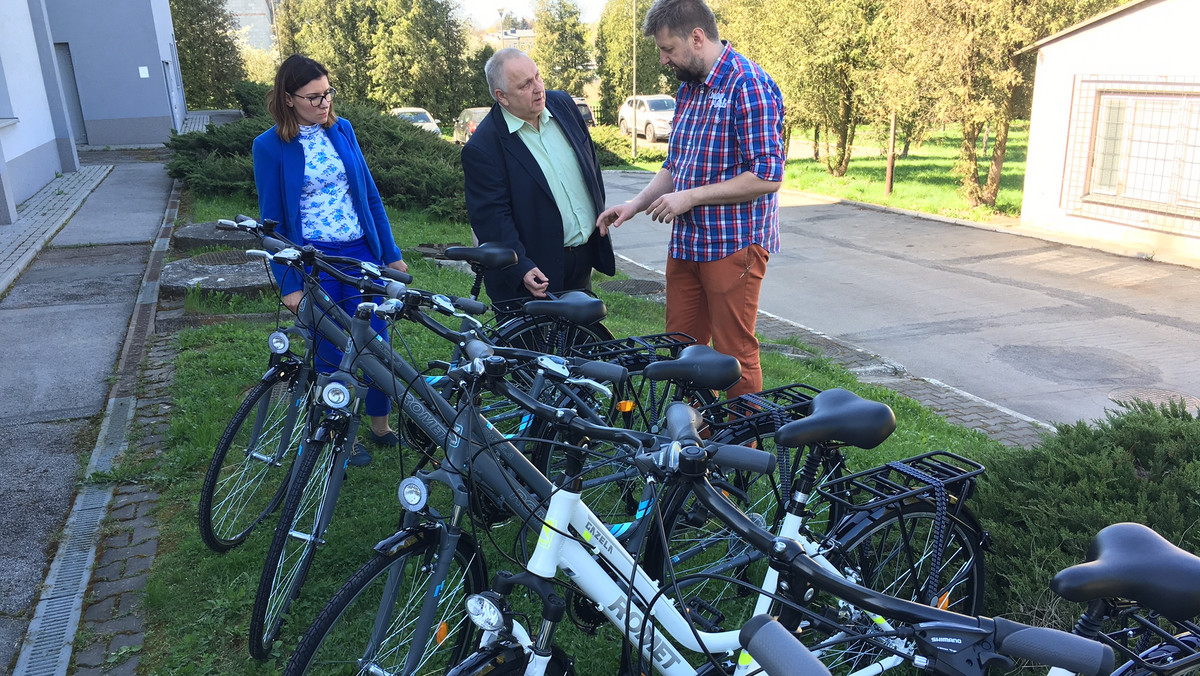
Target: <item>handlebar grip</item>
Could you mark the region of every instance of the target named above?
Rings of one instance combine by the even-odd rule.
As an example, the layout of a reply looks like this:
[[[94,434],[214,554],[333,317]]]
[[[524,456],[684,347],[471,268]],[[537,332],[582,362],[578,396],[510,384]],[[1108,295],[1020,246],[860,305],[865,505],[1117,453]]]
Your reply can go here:
[[[481,315],[488,312],[488,305],[473,299],[460,297],[451,297],[452,302],[455,307],[461,311],[471,315]]]
[[[494,355],[492,347],[481,341],[477,340],[469,340],[465,347],[465,352],[468,358],[472,360],[480,358],[484,358]]]
[[[254,223],[258,222],[254,218],[247,216],[243,214],[236,214],[233,220],[236,224]]]
[[[262,240],[262,244],[270,253],[276,253],[290,247],[287,243],[281,240],[271,237],[264,237]]]
[[[411,283],[414,280],[411,274],[390,268],[385,267],[380,269],[383,276],[389,279],[407,284]]]
[[[776,456],[770,452],[736,445],[721,445],[709,450],[709,455],[711,462],[725,469],[754,472],[762,474],[772,473],[776,465]]]
[[[669,438],[674,441],[689,442],[695,445],[700,445],[701,441],[698,430],[703,421],[701,415],[693,408],[682,402],[671,404],[666,413],[666,422]]]
[[[1060,667],[1085,676],[1108,676],[1114,668],[1114,654],[1110,647],[1097,641],[1054,629],[1043,627],[1032,627],[1001,618],[994,618],[997,652],[1016,658],[1031,660],[1040,664]]]
[[[768,676],[792,676],[793,674],[807,676],[830,676],[828,669],[798,640],[777,621],[768,615],[757,615],[749,620],[740,631],[739,638],[742,645],[759,664]]]
[[[574,365],[580,375],[598,381],[605,381],[620,384],[629,378],[628,369],[622,365],[609,362],[597,361],[579,360]]]

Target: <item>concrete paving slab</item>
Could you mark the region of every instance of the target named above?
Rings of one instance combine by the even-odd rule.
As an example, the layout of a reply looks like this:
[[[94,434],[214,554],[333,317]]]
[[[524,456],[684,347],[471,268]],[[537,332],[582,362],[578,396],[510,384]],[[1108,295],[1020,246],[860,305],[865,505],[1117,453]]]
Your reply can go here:
[[[121,302],[91,303],[0,310],[0,344],[6,346],[0,365],[4,391],[19,394],[0,400],[0,425],[16,422],[44,421],[90,416],[102,411],[110,388],[108,378],[121,348],[133,308],[133,298]]]
[[[173,180],[166,174],[165,165],[154,162],[115,164],[112,172],[50,243],[53,247],[105,244],[152,242],[163,218],[163,195],[169,193]]]
[[[68,511],[80,467],[81,458],[89,449],[80,449],[76,439],[87,420],[0,426],[0,448],[4,449],[5,472],[0,472],[0,615],[10,616],[22,614],[31,607],[43,579],[53,538],[61,527],[64,514]],[[3,637],[0,635],[0,672],[8,661],[3,658]]]
[[[0,311],[52,305],[106,302],[135,297],[148,260],[148,250],[144,244],[48,249],[43,251],[4,300],[0,302]]]

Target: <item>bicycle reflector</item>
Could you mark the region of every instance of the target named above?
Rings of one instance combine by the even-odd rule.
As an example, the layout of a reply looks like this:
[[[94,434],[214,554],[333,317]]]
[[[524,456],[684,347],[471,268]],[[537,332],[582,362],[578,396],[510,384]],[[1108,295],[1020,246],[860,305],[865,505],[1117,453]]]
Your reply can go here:
[[[622,400],[617,402],[615,407],[618,412],[624,413],[628,413],[634,411],[634,402],[631,400]]]
[[[268,338],[268,346],[271,353],[278,355],[286,353],[290,347],[290,342],[286,334],[280,331],[274,331]]]
[[[428,490],[424,482],[417,478],[410,476],[401,482],[398,489],[398,495],[400,503],[404,509],[415,512],[421,510],[427,502],[428,496]]]
[[[350,392],[346,386],[339,382],[331,382],[325,386],[322,392],[322,398],[326,405],[336,409],[342,409],[349,405],[351,398]]]
[[[466,611],[472,622],[485,631],[498,632],[507,628],[508,620],[504,611],[504,602],[497,592],[491,591],[469,596],[465,601]]]

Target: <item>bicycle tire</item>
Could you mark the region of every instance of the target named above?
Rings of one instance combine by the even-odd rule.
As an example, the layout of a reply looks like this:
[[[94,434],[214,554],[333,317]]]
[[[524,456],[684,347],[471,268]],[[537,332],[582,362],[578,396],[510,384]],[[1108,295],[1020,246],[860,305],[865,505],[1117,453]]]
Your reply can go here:
[[[411,632],[430,582],[431,562],[438,546],[437,538],[417,538],[416,542],[389,553],[379,553],[356,571],[332,597],[303,636],[284,673],[289,676],[361,673],[369,666],[382,668],[384,673],[401,673],[411,644]],[[452,566],[438,604],[439,618],[436,626],[449,628],[444,636],[435,631],[426,647],[434,649],[423,656],[417,674],[439,672],[463,661],[477,646],[479,630],[466,617],[463,603],[466,596],[486,590],[486,565],[476,543],[464,532],[456,547]],[[395,601],[386,604],[388,609],[400,611],[387,620],[388,634],[377,646],[372,646],[371,636],[382,609],[391,575],[397,572],[403,576],[400,588],[395,589]],[[370,665],[360,665],[359,660],[374,648]]]
[[[254,659],[265,660],[270,656],[272,644],[277,637],[291,603],[296,598],[309,570],[322,534],[314,532],[321,519],[321,506],[336,455],[336,446],[340,439],[332,438],[326,427],[320,427],[303,445],[298,459],[264,564],[251,616],[249,635],[249,652]],[[295,537],[293,533],[307,534],[306,540]]]
[[[826,555],[838,570],[849,571],[857,584],[893,597],[920,602],[931,559],[936,507],[926,500],[917,500],[851,516],[839,529],[838,545]],[[939,607],[965,615],[978,615],[982,609],[984,590],[983,532],[969,513],[963,510],[947,519],[940,580]],[[810,646],[833,639],[834,643],[816,652],[823,663],[835,674],[851,672],[881,658],[882,649],[866,640],[837,640],[840,629],[817,623],[800,634],[803,641]],[[841,604],[839,624],[860,635],[878,634],[879,625],[858,609]],[[838,601],[818,592],[809,607],[820,612],[821,605],[836,606]]]
[[[571,346],[614,339],[612,333],[599,321],[585,325],[568,323],[553,317],[521,315],[507,321],[495,329],[495,339],[497,344],[511,347],[552,354],[564,355]]]
[[[298,382],[299,364],[275,368],[248,391],[219,440],[201,488],[198,512],[198,528],[202,541],[213,551],[223,553],[244,543],[253,529],[279,507],[283,498],[301,434],[294,433],[298,429],[303,431],[310,392],[308,384]],[[300,411],[294,421],[288,423],[289,412],[298,407]]]

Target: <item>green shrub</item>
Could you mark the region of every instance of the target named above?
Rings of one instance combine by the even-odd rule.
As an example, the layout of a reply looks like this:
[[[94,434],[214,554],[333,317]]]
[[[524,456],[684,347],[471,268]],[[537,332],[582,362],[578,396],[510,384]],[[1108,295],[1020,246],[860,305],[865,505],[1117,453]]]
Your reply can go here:
[[[350,121],[385,204],[402,209],[423,209],[436,218],[466,221],[460,149],[439,137],[370,106],[339,101],[336,112]],[[184,179],[198,196],[227,196],[241,193],[255,197],[252,157],[253,139],[274,124],[269,117],[259,115],[207,130],[174,136],[167,145],[176,152],[168,167],[170,176]]]
[[[598,126],[591,129],[591,135],[596,147],[601,166],[606,167],[625,166],[631,155],[631,141],[629,137],[621,134],[615,126]],[[665,150],[645,144],[639,143],[638,160],[648,162],[663,162],[666,158]]]
[[[271,86],[254,82],[243,80],[233,87],[233,95],[244,115],[248,117],[269,116],[266,104],[266,96]]]
[[[1027,622],[1069,628],[1083,608],[1059,600],[1048,589],[1049,580],[1062,568],[1083,562],[1092,537],[1107,524],[1129,521],[1145,524],[1175,544],[1191,552],[1200,552],[1200,512],[1197,496],[1200,491],[1200,421],[1179,402],[1158,407],[1145,402],[1131,402],[1127,410],[1110,412],[1092,427],[1084,422],[1057,427],[1057,434],[1031,449],[1007,449],[984,461],[987,468],[973,507],[991,538],[993,552],[987,557],[988,612],[1007,615]]]

